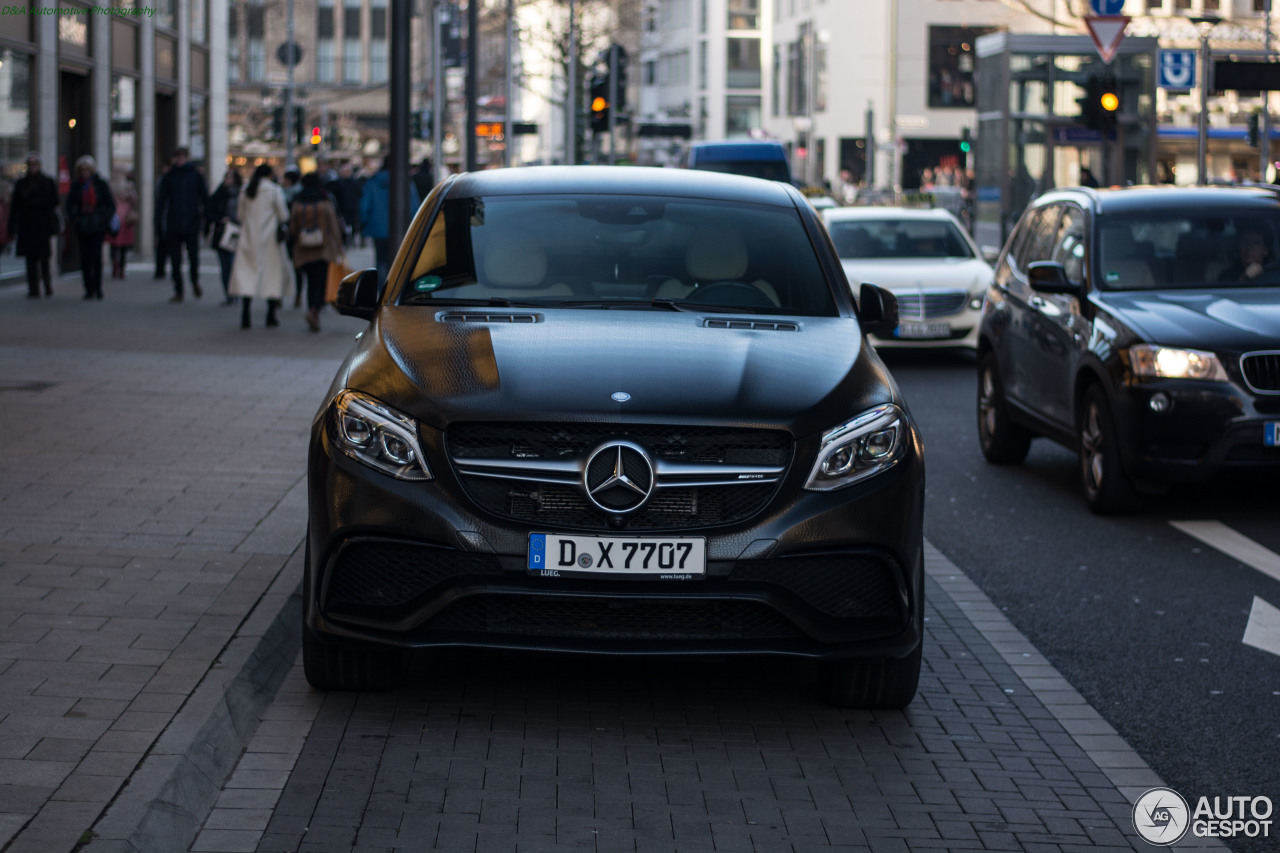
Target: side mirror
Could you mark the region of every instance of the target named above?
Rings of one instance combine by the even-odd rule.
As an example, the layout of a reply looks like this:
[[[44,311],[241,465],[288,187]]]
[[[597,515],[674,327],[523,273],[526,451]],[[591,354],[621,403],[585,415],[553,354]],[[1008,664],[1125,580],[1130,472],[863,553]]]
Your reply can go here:
[[[1045,261],[1037,261],[1029,264],[1027,270],[1029,285],[1033,291],[1045,294],[1061,294],[1079,297],[1083,295],[1083,287],[1079,284],[1068,280],[1063,265],[1057,262]]]
[[[895,296],[889,291],[876,285],[863,282],[860,287],[858,306],[859,321],[865,334],[888,335],[899,325],[898,303]]]
[[[376,312],[378,301],[378,274],[376,269],[364,269],[349,274],[340,283],[337,297],[334,304],[339,314],[371,320]]]
[[[999,259],[1000,249],[998,246],[984,245],[980,247],[981,256],[986,262],[994,264]]]

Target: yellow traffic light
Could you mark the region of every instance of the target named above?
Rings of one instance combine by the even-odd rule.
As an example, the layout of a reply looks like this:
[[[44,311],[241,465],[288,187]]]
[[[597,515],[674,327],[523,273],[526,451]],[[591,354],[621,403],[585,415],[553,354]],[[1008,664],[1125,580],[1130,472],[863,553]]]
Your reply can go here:
[[[1119,99],[1115,93],[1111,92],[1107,92],[1102,95],[1100,102],[1103,109],[1109,112],[1115,112],[1119,106]]]
[[[592,100],[591,108],[593,112],[602,112],[608,107],[607,100],[603,97],[597,97]]]
[[[322,141],[321,127],[314,127],[310,139],[311,145],[320,145]]]

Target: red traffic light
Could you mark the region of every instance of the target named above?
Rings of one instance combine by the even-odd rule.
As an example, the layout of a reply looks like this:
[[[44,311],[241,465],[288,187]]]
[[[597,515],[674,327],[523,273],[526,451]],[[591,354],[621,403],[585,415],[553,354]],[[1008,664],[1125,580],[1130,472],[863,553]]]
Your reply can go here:
[[[312,145],[320,145],[322,141],[321,127],[314,127],[311,136],[310,141]]]

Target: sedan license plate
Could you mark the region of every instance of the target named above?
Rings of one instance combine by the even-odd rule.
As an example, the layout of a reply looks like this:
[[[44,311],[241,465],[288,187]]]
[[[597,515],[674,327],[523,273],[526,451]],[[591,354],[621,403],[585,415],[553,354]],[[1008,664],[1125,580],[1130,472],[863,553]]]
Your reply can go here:
[[[896,337],[906,339],[934,339],[950,337],[951,329],[949,323],[923,323],[901,322],[896,330]]]
[[[706,571],[705,538],[659,537],[598,537],[541,533],[530,533],[527,567],[530,573],[545,576],[576,575],[593,575],[635,576],[656,579],[685,580],[704,577]]]
[[[1264,422],[1264,446],[1280,446],[1280,422]]]

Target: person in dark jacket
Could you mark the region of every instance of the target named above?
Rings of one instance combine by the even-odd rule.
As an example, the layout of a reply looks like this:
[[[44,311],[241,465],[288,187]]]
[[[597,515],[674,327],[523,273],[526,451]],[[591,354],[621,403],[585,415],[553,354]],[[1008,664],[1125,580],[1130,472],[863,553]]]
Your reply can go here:
[[[86,154],[76,161],[75,169],[76,179],[72,184],[66,200],[66,210],[71,230],[77,235],[83,282],[85,290],[84,299],[102,299],[103,245],[106,235],[120,230],[115,211],[116,205],[108,183],[98,175],[94,159]]]
[[[206,227],[212,227],[212,243],[218,253],[222,283],[224,290],[224,304],[231,305],[235,300],[229,293],[229,284],[235,251],[223,248],[221,244],[224,232],[229,224],[239,224],[237,217],[237,208],[243,180],[239,172],[234,169],[228,169],[221,184],[210,197],[206,212]]]
[[[419,200],[425,200],[435,185],[434,171],[431,157],[424,157],[413,176],[413,180]],[[412,210],[410,215],[417,212]]]
[[[168,249],[165,239],[163,219],[163,212],[159,204],[159,198],[160,190],[171,167],[172,163],[166,163],[156,181],[153,193],[153,227],[155,251],[155,280],[163,280],[166,276],[166,269],[168,261]]]
[[[162,179],[158,195],[158,207],[163,223],[174,283],[174,294],[170,302],[182,302],[184,286],[181,267],[182,248],[186,247],[190,265],[191,288],[194,296],[199,299],[203,294],[199,282],[199,254],[202,219],[209,197],[204,177],[188,159],[189,153],[186,148],[178,148],[174,153],[171,168]]]
[[[26,158],[27,174],[15,183],[9,213],[9,232],[16,237],[15,253],[26,258],[28,298],[39,298],[42,279],[45,297],[52,297],[50,260],[51,256],[50,239],[58,233],[57,209],[59,204],[57,187],[53,179],[41,171],[41,159],[39,153],[31,152]]]
[[[383,161],[381,168],[365,183],[360,203],[360,220],[363,234],[369,236],[374,241],[375,259],[380,292],[385,284],[394,255],[390,234],[390,162],[388,158]],[[410,211],[416,211],[419,204],[418,188],[410,182]],[[404,235],[396,235],[398,240]]]

